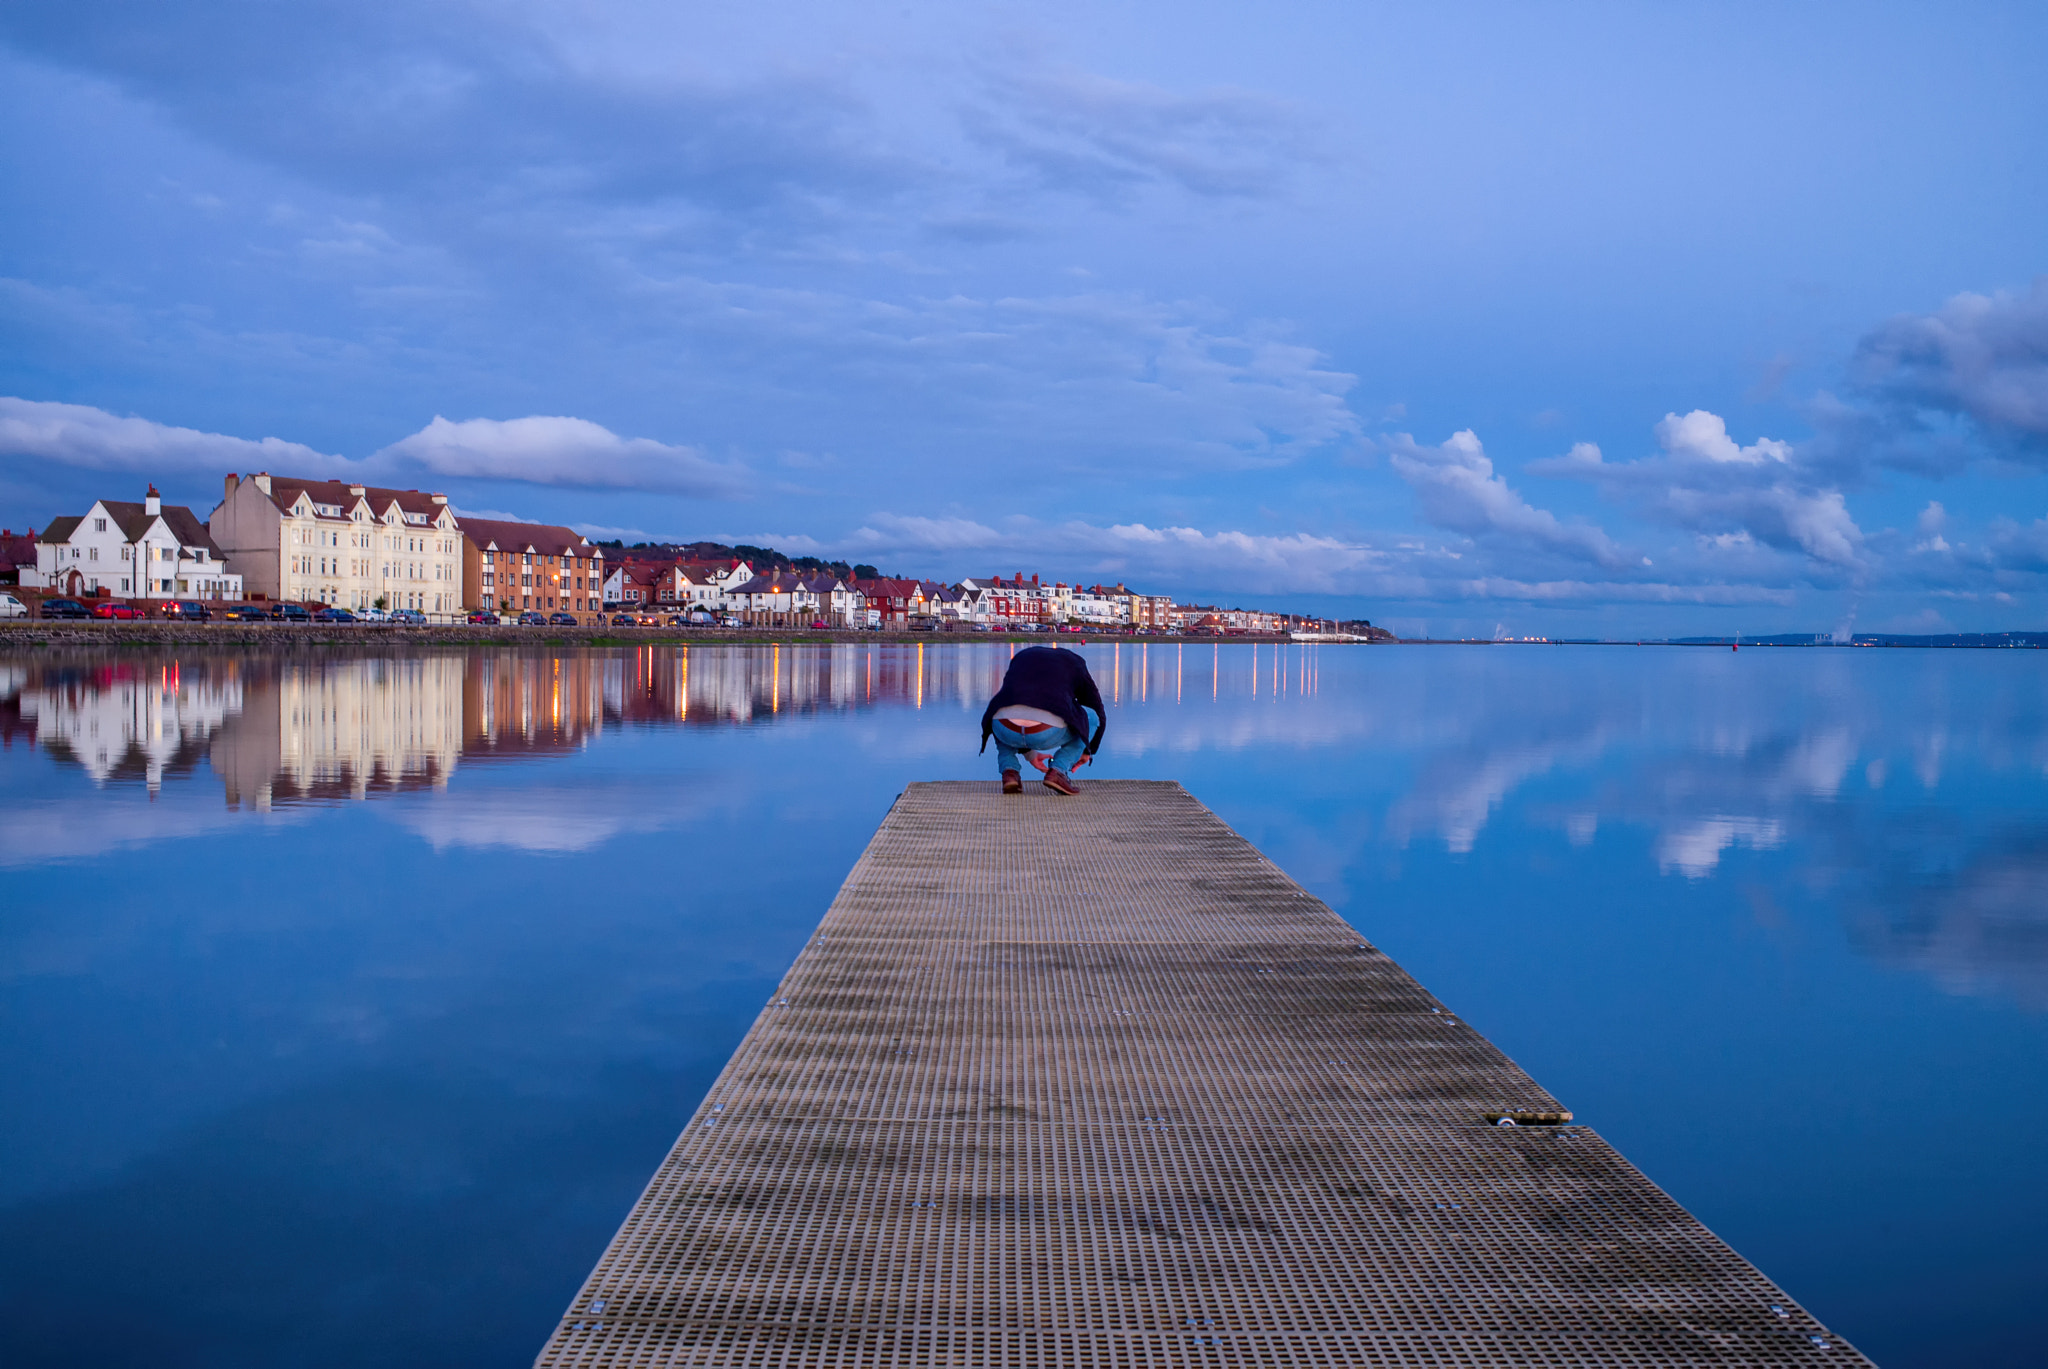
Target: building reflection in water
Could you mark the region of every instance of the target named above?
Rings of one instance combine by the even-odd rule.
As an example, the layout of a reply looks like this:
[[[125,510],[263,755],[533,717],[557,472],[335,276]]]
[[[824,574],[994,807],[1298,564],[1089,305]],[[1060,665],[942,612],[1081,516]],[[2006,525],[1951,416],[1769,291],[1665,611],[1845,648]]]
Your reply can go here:
[[[530,758],[573,751],[611,726],[729,726],[889,705],[977,712],[1000,682],[1012,649],[990,645],[947,648],[848,645],[800,649],[774,647],[660,647],[555,652],[507,649],[454,652],[331,652],[321,655],[181,652],[142,662],[84,654],[0,663],[0,737],[23,740],[85,770],[98,784],[142,781],[154,794],[167,776],[189,775],[203,761],[221,779],[229,807],[262,810],[291,803],[347,800],[444,786],[459,763]],[[1100,664],[1120,678],[1122,655]]]

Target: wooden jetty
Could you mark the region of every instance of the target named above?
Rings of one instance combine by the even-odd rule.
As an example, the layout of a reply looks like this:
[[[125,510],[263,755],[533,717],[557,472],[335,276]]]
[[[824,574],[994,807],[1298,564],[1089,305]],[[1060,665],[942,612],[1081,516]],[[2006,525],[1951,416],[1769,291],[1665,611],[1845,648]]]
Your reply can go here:
[[[540,1366],[1224,1366],[1847,1365],[1868,1363],[1649,1181],[1465,1022],[1174,783],[1096,781],[1078,797],[1002,796],[993,782],[914,784],[903,795],[537,1358]]]

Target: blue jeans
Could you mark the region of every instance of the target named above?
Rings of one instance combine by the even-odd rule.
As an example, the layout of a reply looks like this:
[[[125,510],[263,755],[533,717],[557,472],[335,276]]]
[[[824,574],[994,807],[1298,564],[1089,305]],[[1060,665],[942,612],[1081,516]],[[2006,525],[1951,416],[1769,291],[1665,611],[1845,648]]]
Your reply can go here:
[[[1084,752],[1088,738],[1099,724],[1099,717],[1093,710],[1083,707],[1081,711],[1088,725],[1088,733],[1077,737],[1064,725],[1029,734],[1019,731],[1000,718],[992,721],[992,736],[997,745],[999,771],[1006,774],[1020,773],[1024,754],[1028,752],[1053,752],[1052,767],[1068,773]]]

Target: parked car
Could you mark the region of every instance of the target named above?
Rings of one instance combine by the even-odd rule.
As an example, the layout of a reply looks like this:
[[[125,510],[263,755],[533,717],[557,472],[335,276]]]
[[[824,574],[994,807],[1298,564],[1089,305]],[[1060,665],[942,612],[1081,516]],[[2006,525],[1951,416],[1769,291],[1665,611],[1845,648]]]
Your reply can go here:
[[[142,619],[146,616],[143,611],[128,603],[119,601],[104,601],[95,605],[92,610],[92,617],[101,620],[119,620],[126,621]]]
[[[547,626],[547,618],[542,612],[528,610],[521,612],[516,619],[517,625],[524,626]]]
[[[158,604],[158,614],[165,619],[176,621],[209,621],[211,614],[205,605],[198,601],[171,601]]]
[[[466,620],[469,625],[499,625],[501,621],[500,617],[493,611],[482,609],[471,611],[467,616]]]
[[[222,611],[222,616],[226,621],[245,622],[267,621],[270,615],[267,606],[262,604],[239,603],[227,605]]]
[[[312,615],[313,621],[323,623],[352,624],[358,621],[354,613],[345,608],[329,606],[319,610]]]
[[[0,619],[22,618],[29,616],[29,609],[22,601],[10,592],[0,592]]]
[[[625,627],[636,627],[640,625],[640,619],[635,615],[628,612],[622,612],[612,615],[609,625]]]
[[[44,619],[84,619],[90,617],[90,612],[84,604],[74,599],[56,598],[44,601],[40,607],[39,616]]]
[[[386,610],[381,608],[373,607],[355,610],[358,621],[367,624],[385,624],[391,621],[390,613]]]
[[[276,621],[300,623],[311,621],[311,614],[304,606],[296,603],[280,602],[273,604],[270,617]]]
[[[566,612],[555,612],[549,616],[548,621],[549,625],[558,626],[578,626],[579,622],[574,614]]]
[[[986,633],[991,631],[990,625],[982,622],[976,622],[971,624],[971,630],[977,632]]]
[[[427,621],[425,614],[421,611],[413,609],[400,609],[392,611],[390,619],[393,623],[420,626],[426,625]]]
[[[830,628],[831,624],[825,620],[821,619],[817,619],[810,623],[811,630],[826,630]]]

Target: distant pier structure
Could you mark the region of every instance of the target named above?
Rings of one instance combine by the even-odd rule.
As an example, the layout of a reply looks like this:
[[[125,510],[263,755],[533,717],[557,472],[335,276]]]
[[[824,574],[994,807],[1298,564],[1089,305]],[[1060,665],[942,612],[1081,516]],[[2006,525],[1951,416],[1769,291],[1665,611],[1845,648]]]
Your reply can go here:
[[[1101,1366],[1843,1366],[1869,1363],[1661,1191],[1458,1016],[1175,783],[1096,781],[1077,797],[1002,796],[993,782],[912,784],[888,815],[807,945],[586,1281],[538,1358],[540,1366]]]

